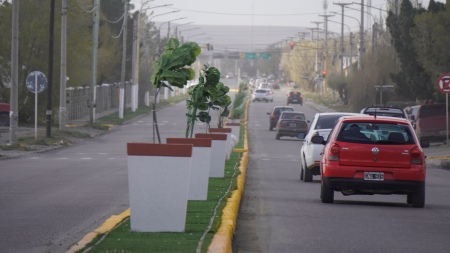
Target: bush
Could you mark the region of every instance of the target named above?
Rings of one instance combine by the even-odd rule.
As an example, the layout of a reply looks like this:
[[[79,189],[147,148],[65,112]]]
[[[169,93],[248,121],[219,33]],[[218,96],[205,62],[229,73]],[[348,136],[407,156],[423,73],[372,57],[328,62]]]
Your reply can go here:
[[[244,111],[243,107],[238,107],[234,108],[234,109],[231,116],[232,119],[241,119],[241,118],[243,115]]]

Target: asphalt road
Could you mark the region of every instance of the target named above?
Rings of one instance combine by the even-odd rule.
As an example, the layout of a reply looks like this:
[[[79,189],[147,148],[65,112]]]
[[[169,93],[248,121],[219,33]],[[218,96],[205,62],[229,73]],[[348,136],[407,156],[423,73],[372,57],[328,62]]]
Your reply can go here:
[[[266,252],[375,252],[450,252],[450,245],[447,240],[450,233],[450,199],[448,195],[450,191],[450,171],[440,169],[433,165],[428,165],[426,196],[426,206],[422,209],[415,209],[406,204],[406,196],[390,195],[356,196],[345,196],[336,192],[334,204],[323,204],[320,200],[320,177],[315,175],[313,183],[299,182],[299,153],[302,142],[294,138],[284,137],[279,140],[275,140],[275,131],[269,131],[268,112],[276,105],[285,105],[285,92],[281,91],[276,94],[275,103],[250,103],[248,124],[250,155],[245,187],[237,222],[237,228],[234,245],[235,252],[245,253]],[[310,121],[316,111],[312,107],[293,105],[306,114]]]
[[[131,142],[153,142],[153,139],[158,140],[153,134],[153,121],[150,114],[123,125],[114,127],[111,133],[86,141],[74,146],[45,153],[40,153],[15,159],[0,160],[0,252],[29,253],[53,252],[57,253],[64,252],[87,234],[97,228],[112,215],[120,214],[129,207],[127,162],[126,143]],[[186,121],[185,115],[187,111],[185,103],[179,103],[162,109],[157,112],[158,125],[162,144],[169,137],[185,137]],[[206,125],[198,121],[193,133],[206,133]],[[225,79],[224,83],[231,88],[237,88],[237,79]],[[217,125],[217,115],[212,113],[213,120],[211,126]],[[234,97],[234,93],[230,91],[230,96]]]

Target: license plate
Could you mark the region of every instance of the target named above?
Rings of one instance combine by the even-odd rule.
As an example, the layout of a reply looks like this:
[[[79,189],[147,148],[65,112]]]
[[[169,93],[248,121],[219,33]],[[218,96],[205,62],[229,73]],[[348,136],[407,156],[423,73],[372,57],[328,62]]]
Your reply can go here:
[[[290,123],[290,127],[296,127],[296,123]]]
[[[291,100],[294,102],[297,102],[297,100],[295,99]]]
[[[384,181],[384,173],[382,172],[364,172],[364,180],[375,181]]]

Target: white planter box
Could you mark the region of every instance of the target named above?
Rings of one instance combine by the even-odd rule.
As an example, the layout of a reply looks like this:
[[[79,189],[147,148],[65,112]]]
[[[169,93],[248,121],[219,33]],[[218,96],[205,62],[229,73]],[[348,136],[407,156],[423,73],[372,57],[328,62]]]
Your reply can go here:
[[[169,144],[192,144],[193,146],[191,169],[188,197],[189,200],[207,200],[208,187],[209,179],[209,173],[211,161],[212,139],[200,138],[167,138],[166,141]]]
[[[224,177],[225,163],[227,138],[227,134],[205,134],[199,133],[195,134],[195,138],[208,138],[212,139],[211,158],[209,177],[220,177],[220,178]]]
[[[128,163],[128,173],[130,204],[130,216],[131,230],[138,232],[184,232],[185,227],[189,186],[193,144],[164,144],[142,143],[127,143]]]
[[[232,129],[230,128],[209,128],[209,132],[213,134],[214,134],[220,133],[227,134],[226,154],[226,159],[229,159],[232,151],[233,151],[233,148],[231,144],[231,135]]]
[[[241,124],[239,123],[226,123],[226,127],[232,129],[232,134],[233,136],[234,134],[239,142],[240,134],[240,128]]]

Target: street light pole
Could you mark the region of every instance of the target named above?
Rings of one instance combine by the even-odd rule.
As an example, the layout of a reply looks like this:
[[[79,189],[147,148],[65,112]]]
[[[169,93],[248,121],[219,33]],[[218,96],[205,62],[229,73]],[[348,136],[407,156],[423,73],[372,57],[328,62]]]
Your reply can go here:
[[[329,55],[328,48],[328,18],[333,16],[335,15],[326,14],[322,15],[318,15],[324,17],[325,25],[325,72],[327,72],[328,68]],[[328,75],[325,75],[324,86],[323,94],[326,96],[327,96],[328,83]]]
[[[342,10],[341,19],[341,40],[341,58],[340,56],[341,67],[340,72],[341,76],[343,76],[344,68],[344,9],[346,5],[350,5],[352,3],[335,3],[333,4],[341,6]]]

